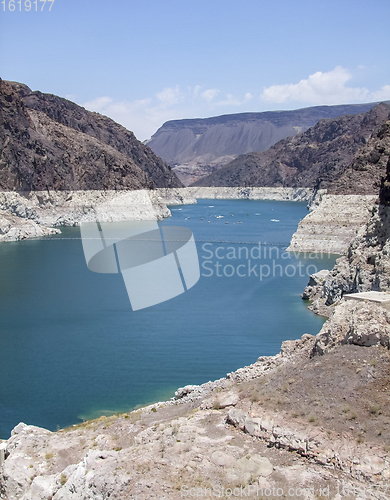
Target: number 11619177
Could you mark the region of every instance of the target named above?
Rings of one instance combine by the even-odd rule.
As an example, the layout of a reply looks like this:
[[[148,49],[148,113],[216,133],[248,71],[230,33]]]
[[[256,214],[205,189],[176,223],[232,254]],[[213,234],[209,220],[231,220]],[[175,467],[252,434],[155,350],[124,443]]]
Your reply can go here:
[[[16,11],[41,11],[46,10],[51,11],[53,5],[55,0],[2,0],[1,3],[3,6],[3,11],[7,11],[7,10],[11,12]],[[49,5],[45,8],[46,3]]]

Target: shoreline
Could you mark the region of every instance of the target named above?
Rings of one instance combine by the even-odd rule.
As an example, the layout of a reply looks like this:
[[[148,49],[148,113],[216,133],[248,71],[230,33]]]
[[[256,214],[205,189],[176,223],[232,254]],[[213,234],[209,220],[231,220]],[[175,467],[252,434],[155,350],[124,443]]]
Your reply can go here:
[[[16,192],[0,192],[0,241],[18,241],[23,239],[44,237],[60,232],[60,227],[77,226],[84,221],[160,220],[171,216],[168,206],[173,206],[196,203],[196,199],[231,199],[291,201],[307,202],[309,213],[299,223],[296,231],[292,237],[287,251],[321,253],[346,254],[349,242],[368,221],[376,202],[376,195],[328,195],[326,190],[315,191],[308,188],[273,188],[269,187],[219,188],[187,188],[158,188],[154,190],[119,191],[108,191]]]

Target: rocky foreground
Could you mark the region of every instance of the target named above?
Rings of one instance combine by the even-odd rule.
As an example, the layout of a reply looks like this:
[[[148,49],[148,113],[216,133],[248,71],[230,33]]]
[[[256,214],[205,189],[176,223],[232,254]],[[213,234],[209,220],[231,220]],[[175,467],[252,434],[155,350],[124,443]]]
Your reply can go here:
[[[310,499],[371,498],[388,498],[387,485],[390,480],[390,411],[388,403],[389,371],[390,313],[378,305],[350,301],[341,303],[316,337],[306,334],[300,340],[283,342],[279,355],[259,358],[257,362],[228,375],[223,379],[200,386],[188,386],[178,390],[173,400],[156,404],[128,413],[87,422],[54,432],[21,423],[15,427],[9,440],[0,444],[5,459],[0,469],[0,496],[1,500],[118,499],[176,499],[197,496],[226,498],[233,495],[255,498],[287,498],[293,496]]]

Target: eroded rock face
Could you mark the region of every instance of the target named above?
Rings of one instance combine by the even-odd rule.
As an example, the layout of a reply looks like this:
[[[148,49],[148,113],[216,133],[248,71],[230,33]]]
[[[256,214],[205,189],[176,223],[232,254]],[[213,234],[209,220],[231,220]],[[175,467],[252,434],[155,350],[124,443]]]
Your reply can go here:
[[[15,216],[3,211],[0,211],[0,241],[17,241],[29,238],[39,238],[60,233],[59,229],[43,226],[33,220],[23,218]]]
[[[383,307],[369,302],[361,302],[350,300],[343,302],[335,308],[333,314],[323,327],[317,336],[313,349],[313,354],[323,354],[337,345],[344,344],[351,344],[368,347],[381,345],[389,349],[390,330],[390,312]]]
[[[353,162],[339,178],[338,187],[334,192],[342,192],[346,189],[358,189],[364,184],[377,186],[381,171],[383,176],[380,180],[379,203],[371,201],[371,215],[365,222],[361,220],[361,226],[356,235],[350,242],[345,255],[338,259],[334,268],[324,281],[322,288],[318,287],[305,291],[305,298],[312,301],[311,309],[319,314],[330,315],[329,305],[337,304],[345,293],[350,293],[372,291],[386,291],[390,289],[390,189],[390,123],[388,119],[376,134],[360,149]],[[296,245],[293,238],[291,245],[298,249],[301,245],[305,245],[303,235],[310,233],[310,216],[301,221],[297,234]],[[321,217],[321,202],[311,215]],[[352,208],[346,196],[347,211]],[[337,218],[337,207],[334,216]],[[367,204],[366,215],[369,208]],[[359,203],[363,201],[363,195]]]
[[[292,237],[290,244],[287,250],[297,252],[313,252],[325,254],[329,253],[342,255],[346,253],[350,243],[357,233],[368,221],[371,215],[377,199],[377,195],[339,195],[323,194],[321,200],[311,213],[299,222],[297,230]]]
[[[135,189],[162,187],[178,187],[182,185],[172,170],[146,146],[138,141],[133,133],[106,117],[90,112],[71,102],[56,96],[32,91],[25,85],[0,80],[0,189],[8,191],[52,190]]]
[[[371,291],[386,291],[390,289],[390,208],[382,205],[374,205],[372,215],[366,224],[359,231],[357,236],[351,241],[346,255],[337,259],[335,266],[327,276],[321,285],[311,289],[307,287],[305,293],[305,298],[313,302],[309,307],[315,312],[328,316],[332,310],[328,308],[339,302],[345,293],[351,293]]]
[[[42,237],[61,232],[58,227],[67,226],[77,226],[84,221],[103,221],[112,222],[126,220],[159,220],[170,215],[170,212],[157,190],[135,190],[127,191],[123,190],[115,191],[111,190],[67,191],[57,191],[4,192],[0,192],[0,241],[14,241],[34,237]]]
[[[304,291],[301,297],[305,300],[307,300],[311,297],[321,292],[323,287],[324,281],[329,275],[330,271],[326,270],[322,270],[310,276],[309,282]]]

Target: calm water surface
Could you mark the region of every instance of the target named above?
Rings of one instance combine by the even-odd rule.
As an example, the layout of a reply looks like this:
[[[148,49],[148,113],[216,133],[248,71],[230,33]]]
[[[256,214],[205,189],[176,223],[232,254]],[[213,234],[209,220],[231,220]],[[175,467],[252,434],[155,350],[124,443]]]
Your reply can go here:
[[[89,271],[86,266],[78,228],[64,228],[62,235],[49,239],[4,243],[0,244],[0,356],[0,438],[8,438],[12,428],[21,421],[53,430],[113,411],[126,411],[135,406],[169,398],[178,387],[188,384],[198,384],[224,376],[231,371],[254,362],[260,356],[278,353],[282,340],[299,338],[304,333],[317,334],[324,320],[308,311],[300,296],[311,272],[333,266],[334,258],[286,255],[284,251],[298,223],[308,213],[304,203],[233,200],[200,200],[198,204],[172,208],[172,217],[161,223],[187,226],[195,233],[202,277],[192,289],[176,298],[153,307],[132,312],[121,275],[99,274]],[[260,280],[260,264],[263,276]]]

